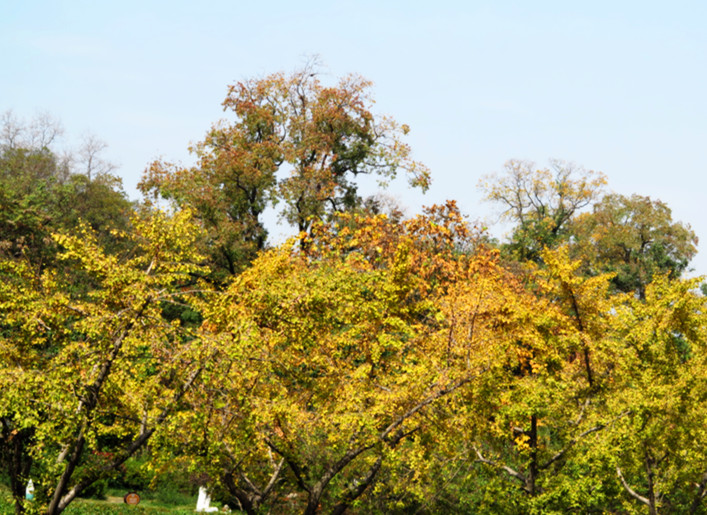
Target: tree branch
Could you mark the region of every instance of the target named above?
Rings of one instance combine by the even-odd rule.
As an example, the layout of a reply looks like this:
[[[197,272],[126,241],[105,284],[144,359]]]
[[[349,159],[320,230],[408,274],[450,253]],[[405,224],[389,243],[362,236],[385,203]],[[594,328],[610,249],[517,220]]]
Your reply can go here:
[[[289,456],[277,446],[267,437],[264,442],[274,451],[278,454],[284,459],[295,476],[298,486],[308,493],[310,492],[310,487],[305,484],[302,472],[298,464]]]
[[[163,424],[176,404],[191,387],[203,369],[203,367],[197,367],[182,385],[174,394],[171,400],[163,409],[158,416],[150,429],[146,430],[142,427],[140,433],[122,453],[109,464],[102,467],[94,473],[80,481],[64,495],[60,499],[56,504],[54,509],[60,512],[64,510],[70,502],[84,490],[98,479],[107,473],[116,469],[126,461],[139,449],[146,443],[159,426]]]
[[[707,494],[707,472],[705,472],[702,477],[701,481],[698,485],[698,489],[694,499],[690,506],[689,514],[694,514],[698,512],[697,511],[702,501]]]
[[[365,477],[359,481],[354,481],[352,485],[347,490],[332,511],[332,515],[343,515],[352,502],[360,496],[370,485],[372,483],[381,467],[383,458],[380,454],[369,470]]]
[[[510,476],[521,482],[527,491],[527,481],[524,475],[505,465],[500,465],[493,461],[484,457],[479,450],[475,447],[473,447],[476,453],[478,458],[476,461],[487,464],[493,467],[502,469],[504,471]]]
[[[64,469],[54,490],[47,512],[51,514],[60,513],[68,503],[64,504],[62,497],[76,466],[80,460],[85,442],[85,435],[92,425],[92,416],[97,404],[103,386],[111,370],[113,363],[121,351],[123,342],[132,329],[136,322],[140,318],[153,299],[149,296],[144,301],[133,317],[120,331],[113,340],[112,348],[107,358],[103,361],[98,375],[92,384],[86,387],[86,394],[78,405],[86,412],[85,417],[76,435],[75,441],[71,447],[70,457]],[[67,495],[72,499],[76,496],[68,491]]]
[[[640,502],[650,507],[650,502],[647,498],[642,496],[637,493],[629,486],[624,477],[618,465],[616,468],[617,474],[623,486],[627,493]]]
[[[583,432],[579,435],[571,440],[563,449],[558,452],[551,458],[545,463],[539,467],[540,471],[546,469],[553,463],[557,461],[563,457],[578,441],[586,436],[595,432],[603,430],[606,426],[602,424],[591,428]]]
[[[272,490],[279,476],[285,460],[283,457],[279,462],[274,470],[268,483],[261,494],[261,498],[266,498]]]
[[[406,420],[436,400],[454,391],[475,379],[481,373],[485,372],[485,368],[478,374],[473,374],[467,376],[455,383],[439,390],[417,404],[401,415],[380,433],[380,439],[385,441],[389,434],[402,424]]]

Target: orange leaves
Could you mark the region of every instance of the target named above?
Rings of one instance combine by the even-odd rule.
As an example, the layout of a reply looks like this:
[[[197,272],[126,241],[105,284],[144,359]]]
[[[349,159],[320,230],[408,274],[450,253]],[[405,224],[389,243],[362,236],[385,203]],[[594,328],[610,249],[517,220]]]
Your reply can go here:
[[[413,275],[422,279],[430,286],[441,285],[469,275],[485,263],[495,261],[495,251],[481,252],[476,259],[470,259],[474,249],[480,246],[478,236],[473,233],[454,202],[450,201],[445,206],[434,206],[425,209],[426,213],[405,221],[397,222],[384,215],[370,217],[353,214],[341,214],[332,223],[314,225],[312,235],[308,241],[307,253],[313,258],[329,255],[355,256],[375,268],[392,268],[405,266]]]

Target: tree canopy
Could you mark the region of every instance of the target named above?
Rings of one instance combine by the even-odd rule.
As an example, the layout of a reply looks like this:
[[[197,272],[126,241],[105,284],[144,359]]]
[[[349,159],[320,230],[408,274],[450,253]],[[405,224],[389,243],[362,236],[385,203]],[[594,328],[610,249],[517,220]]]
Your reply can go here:
[[[554,247],[565,239],[570,221],[581,209],[590,205],[600,194],[606,182],[605,176],[600,173],[586,170],[571,163],[555,160],[551,161],[551,168],[538,169],[533,162],[514,160],[510,160],[505,165],[505,173],[501,175],[492,175],[484,177],[479,184],[486,195],[486,199],[500,204],[503,210],[502,217],[516,224],[507,249],[520,260],[538,260],[544,247]]]
[[[113,166],[103,160],[100,153],[106,146],[95,138],[88,138],[75,154],[67,153],[55,147],[62,128],[57,122],[45,116],[28,123],[19,122],[10,112],[5,114],[0,132],[0,254],[12,257],[26,256],[39,271],[54,261],[58,249],[50,235],[56,230],[73,231],[81,219],[95,229],[103,245],[117,251],[116,240],[110,235],[112,229],[124,230],[128,227],[131,205],[122,189],[121,179],[112,174]]]
[[[666,274],[673,278],[679,277],[687,268],[691,259],[696,253],[697,238],[689,226],[672,220],[670,208],[661,201],[637,195],[628,197],[611,193],[594,205],[592,212],[580,215],[575,221],[571,230],[574,241],[574,255],[583,261],[585,270],[590,274],[611,271],[616,273],[613,282],[619,291],[634,292],[641,297],[645,296],[645,288],[656,275]]]
[[[102,143],[90,137],[72,159],[55,144],[60,128],[46,119],[25,126],[6,115],[0,138],[0,479],[11,491],[17,513],[58,514],[101,481],[117,481],[135,462],[148,463],[153,477],[166,470],[194,476],[192,486],[209,486],[214,497],[245,513],[706,513],[707,313],[699,279],[683,279],[698,242],[689,226],[673,220],[668,205],[646,196],[605,193],[605,176],[559,160],[542,170],[525,161],[508,161],[504,175],[486,177],[481,187],[513,225],[509,241],[498,244],[466,218],[453,199],[406,218],[399,209],[383,214],[379,198],[362,198],[356,178],[367,173],[385,182],[404,170],[415,187],[427,188],[430,175],[401,140],[409,128],[373,113],[369,82],[354,75],[324,86],[312,67],[231,85],[223,107],[233,119],[217,123],[193,150],[197,163],[189,168],[154,162],[143,176],[144,203],[129,203],[110,164],[101,159]],[[277,204],[293,236],[278,246],[269,241],[262,214]],[[149,194],[170,199],[168,209],[160,210]],[[34,500],[24,497],[29,478],[37,486]]]
[[[357,176],[364,174],[377,176],[383,181],[391,179],[401,170],[408,173],[411,185],[427,190],[430,179],[427,168],[411,159],[410,148],[401,139],[410,129],[388,117],[374,116],[369,81],[354,75],[343,78],[334,87],[321,84],[315,66],[307,66],[289,75],[280,73],[231,85],[223,104],[224,110],[236,118],[232,121],[224,120],[214,125],[204,140],[191,149],[198,161],[196,166],[187,168],[156,162],[148,168],[140,185],[143,192],[157,194],[172,200],[178,207],[190,207],[209,232],[208,247],[213,257],[212,266],[229,274],[240,272],[266,244],[267,233],[262,216],[268,206],[281,205],[283,219],[301,232],[307,232],[317,220],[325,220],[329,214],[360,207],[363,200],[358,193]]]

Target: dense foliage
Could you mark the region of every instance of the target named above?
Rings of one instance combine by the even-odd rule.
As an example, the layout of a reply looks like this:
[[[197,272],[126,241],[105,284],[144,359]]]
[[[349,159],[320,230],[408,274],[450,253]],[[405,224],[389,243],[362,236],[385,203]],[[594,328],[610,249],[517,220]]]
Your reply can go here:
[[[399,169],[409,172],[414,185],[427,187],[428,171],[411,160],[410,149],[400,140],[408,128],[372,114],[367,81],[354,76],[326,88],[309,68],[288,76],[280,74],[232,85],[224,104],[236,121],[216,125],[194,149],[198,163],[189,169],[156,162],[145,173],[142,190],[171,200],[168,213],[150,203],[129,205],[109,167],[100,166],[95,141],[85,150],[89,165],[82,171],[51,148],[53,133],[47,128],[31,139],[6,121],[0,153],[0,460],[17,512],[61,513],[77,498],[108,482],[146,490],[168,477],[211,488],[214,497],[247,513],[705,513],[707,489],[707,313],[698,280],[682,278],[698,242],[688,226],[673,221],[667,205],[647,197],[604,194],[605,176],[560,161],[538,171],[531,163],[511,161],[502,175],[486,178],[481,187],[515,225],[510,240],[498,246],[465,219],[453,200],[406,219],[398,210],[383,215],[375,201],[360,198],[356,177],[362,173],[392,178]],[[265,208],[279,203],[296,233],[285,244],[270,247],[262,217]],[[28,479],[37,487],[33,501],[24,498]]]

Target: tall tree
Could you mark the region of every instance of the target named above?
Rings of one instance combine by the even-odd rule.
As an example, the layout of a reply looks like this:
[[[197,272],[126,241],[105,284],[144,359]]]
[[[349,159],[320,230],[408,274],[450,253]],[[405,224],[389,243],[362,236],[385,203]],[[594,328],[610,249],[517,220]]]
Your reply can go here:
[[[55,257],[58,249],[51,237],[51,232],[59,230],[72,231],[82,219],[98,232],[102,245],[113,245],[112,250],[119,250],[110,234],[111,230],[123,230],[128,227],[131,204],[123,191],[120,179],[112,174],[113,166],[103,160],[100,153],[106,146],[95,138],[89,138],[78,152],[80,159],[74,159],[71,153],[61,152],[56,146],[56,140],[62,131],[58,123],[45,116],[28,123],[19,121],[6,112],[0,132],[0,255],[18,258],[23,256],[29,259],[38,271],[49,265],[56,265]]]
[[[148,168],[140,186],[143,192],[159,194],[174,201],[180,207],[190,206],[208,230],[215,264],[230,274],[238,273],[265,245],[267,233],[261,218],[266,207],[283,202],[282,217],[301,232],[308,232],[315,221],[326,218],[328,213],[341,211],[361,205],[355,178],[362,174],[376,175],[384,181],[394,177],[400,169],[408,173],[412,184],[427,189],[430,175],[423,166],[411,160],[409,147],[399,138],[408,132],[408,127],[386,117],[375,117],[371,109],[370,82],[358,76],[345,77],[335,86],[323,86],[313,66],[308,66],[290,75],[279,73],[262,78],[244,81],[230,86],[223,107],[236,117],[232,123],[222,122],[214,126],[204,141],[192,148],[199,162],[192,168],[180,168],[159,161]]]
[[[707,378],[707,339],[705,319],[705,298],[695,292],[700,280],[680,280],[659,276],[646,288],[644,300],[632,297],[625,307],[615,312],[617,333],[616,347],[621,359],[616,361],[614,394],[607,399],[607,412],[628,414],[611,427],[596,445],[593,454],[607,464],[615,483],[623,489],[624,509],[633,509],[637,506],[649,513],[705,513],[704,499],[707,495],[707,454],[704,442],[707,437]]]
[[[500,175],[493,175],[483,178],[479,186],[485,191],[487,200],[500,204],[503,208],[502,217],[516,224],[509,243],[505,248],[510,254],[522,261],[529,260],[538,261],[544,247],[554,248],[567,238],[569,222],[581,209],[590,205],[599,195],[606,182],[605,175],[559,160],[552,160],[550,168],[537,169],[533,162],[512,160],[505,163],[505,172]]]
[[[606,272],[614,273],[613,285],[620,291],[636,293],[641,298],[645,296],[645,288],[657,274],[666,274],[673,279],[679,277],[696,253],[697,237],[688,225],[673,221],[670,208],[663,202],[639,195],[626,196],[610,193],[594,204],[592,212],[580,214],[572,223],[571,232],[573,237],[572,252],[575,257],[582,260],[584,272],[591,275]]]
[[[508,347],[504,363],[487,376],[482,389],[476,392],[477,405],[469,408],[459,426],[468,428],[473,446],[472,454],[478,464],[498,472],[500,478],[518,486],[506,490],[522,493],[513,500],[528,511],[541,508],[575,509],[571,502],[564,502],[557,492],[572,492],[573,501],[588,508],[596,503],[599,480],[578,480],[577,448],[592,435],[605,429],[607,423],[601,410],[605,393],[610,384],[613,362],[610,313],[622,300],[621,296],[613,297],[608,294],[610,276],[586,278],[577,272],[581,263],[569,261],[567,247],[556,250],[547,249],[540,255],[546,266],[536,271],[528,284],[530,290],[507,301],[508,317],[521,318],[524,329]],[[490,509],[483,504],[476,509]]]

